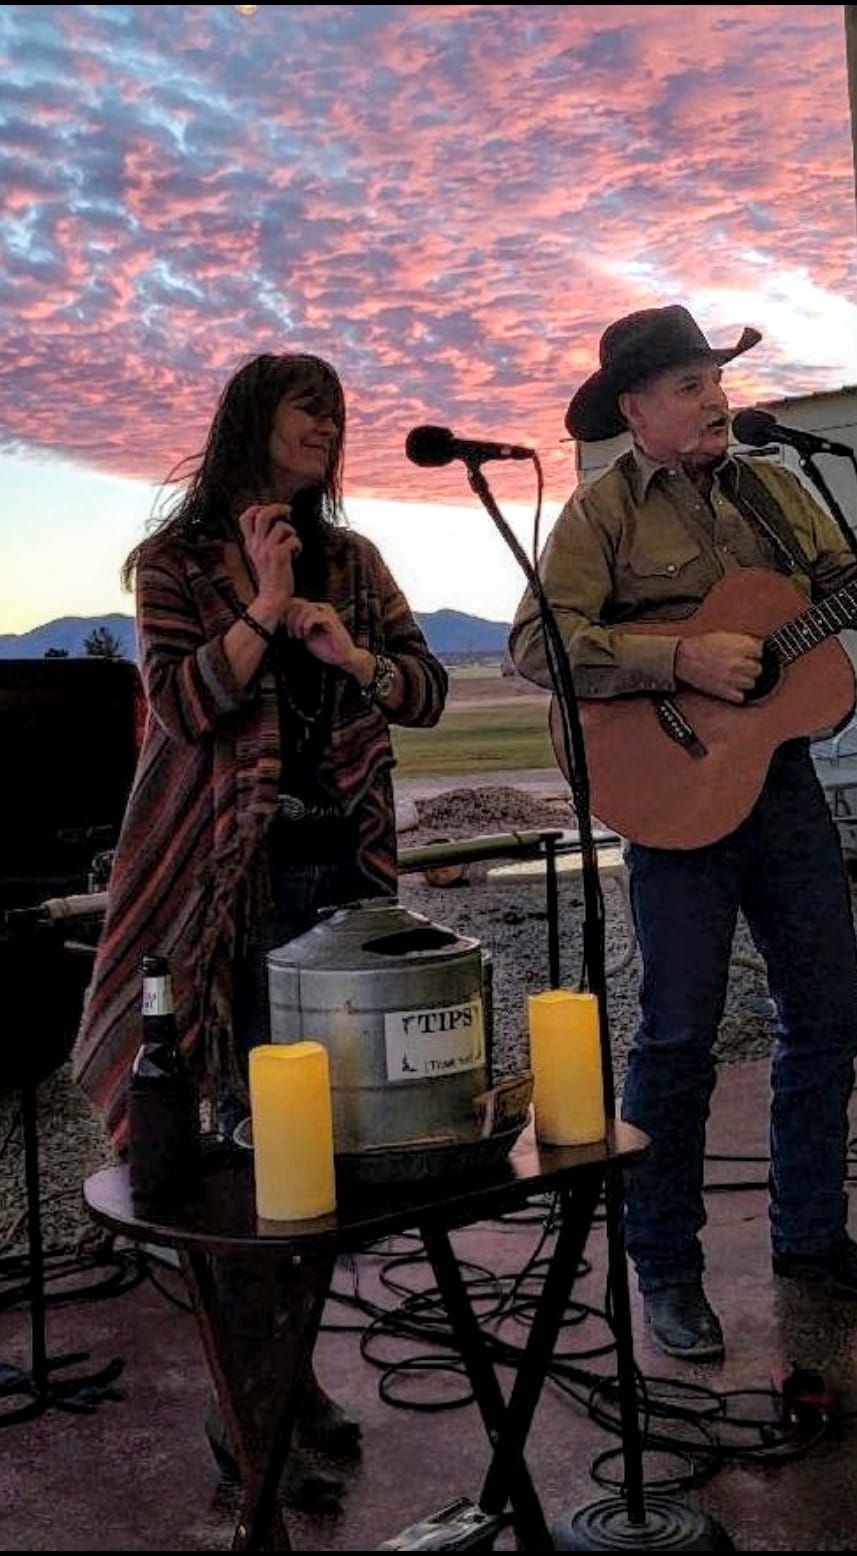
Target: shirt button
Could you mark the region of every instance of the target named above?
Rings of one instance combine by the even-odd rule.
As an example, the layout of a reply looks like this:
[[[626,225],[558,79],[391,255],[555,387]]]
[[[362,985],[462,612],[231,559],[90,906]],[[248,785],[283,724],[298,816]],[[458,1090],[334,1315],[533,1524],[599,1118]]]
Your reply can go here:
[[[675,574],[677,569],[675,564],[671,563],[666,566],[666,572],[669,574]]]

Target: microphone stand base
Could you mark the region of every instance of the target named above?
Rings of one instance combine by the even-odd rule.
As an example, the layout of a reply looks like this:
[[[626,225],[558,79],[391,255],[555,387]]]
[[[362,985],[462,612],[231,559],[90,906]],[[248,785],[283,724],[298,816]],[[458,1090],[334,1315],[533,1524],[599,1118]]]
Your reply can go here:
[[[653,1494],[646,1497],[643,1523],[630,1521],[624,1497],[616,1496],[587,1505],[570,1514],[564,1514],[556,1521],[551,1532],[556,1549],[560,1551],[664,1551],[729,1552],[736,1549],[723,1528],[706,1514],[670,1496]]]

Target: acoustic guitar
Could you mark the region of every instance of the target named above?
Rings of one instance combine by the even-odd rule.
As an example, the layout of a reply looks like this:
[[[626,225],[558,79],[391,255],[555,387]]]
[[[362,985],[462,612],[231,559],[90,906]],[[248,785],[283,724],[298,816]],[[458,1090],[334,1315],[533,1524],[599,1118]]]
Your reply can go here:
[[[762,788],[773,753],[783,742],[799,737],[816,738],[844,725],[855,706],[855,677],[851,661],[834,634],[857,622],[857,580],[812,605],[785,575],[756,568],[731,571],[714,586],[693,616],[680,621],[628,623],[624,631],[685,637],[712,632],[739,632],[763,638],[762,673],[742,704],[730,703],[686,687],[669,694],[641,694],[579,701],[590,782],[592,811],[599,821],[629,840],[655,847],[686,850],[709,845],[733,831],[750,812]],[[550,711],[550,733],[558,763],[568,779],[559,709],[554,698]]]

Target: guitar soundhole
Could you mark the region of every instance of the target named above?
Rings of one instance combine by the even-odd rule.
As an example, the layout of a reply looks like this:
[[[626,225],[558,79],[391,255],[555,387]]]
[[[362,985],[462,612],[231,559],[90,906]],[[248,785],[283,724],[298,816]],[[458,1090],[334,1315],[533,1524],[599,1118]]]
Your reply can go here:
[[[745,702],[755,702],[770,694],[778,685],[781,675],[781,664],[777,653],[774,647],[767,643],[763,647],[761,672],[754,687],[745,694]]]

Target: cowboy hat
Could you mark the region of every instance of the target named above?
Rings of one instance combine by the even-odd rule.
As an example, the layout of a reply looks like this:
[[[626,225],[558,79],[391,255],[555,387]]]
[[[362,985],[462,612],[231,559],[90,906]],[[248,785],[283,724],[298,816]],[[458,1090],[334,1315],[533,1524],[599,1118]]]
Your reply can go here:
[[[632,313],[611,324],[602,335],[599,350],[601,367],[583,383],[570,402],[565,417],[565,427],[574,438],[591,442],[610,438],[627,429],[618,404],[619,395],[653,374],[702,356],[722,365],[756,345],[761,340],[761,332],[746,326],[736,346],[728,349],[712,348],[688,310],[679,304]]]

